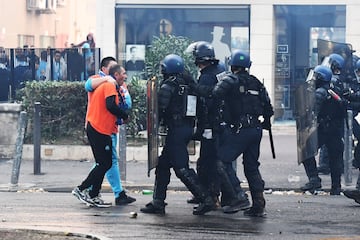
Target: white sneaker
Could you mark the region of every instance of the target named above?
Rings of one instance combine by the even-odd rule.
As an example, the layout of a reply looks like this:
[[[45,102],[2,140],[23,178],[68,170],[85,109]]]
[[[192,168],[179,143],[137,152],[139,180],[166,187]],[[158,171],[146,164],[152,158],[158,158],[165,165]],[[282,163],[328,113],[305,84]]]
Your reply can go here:
[[[77,187],[72,190],[72,195],[73,195],[78,199],[81,201],[81,199],[85,197],[84,194],[84,192],[83,191],[79,191],[81,190]]]
[[[110,202],[106,202],[102,199],[101,198],[100,193],[99,195],[91,199],[88,199],[88,203],[90,203],[94,206],[101,208],[107,208],[112,206],[112,203]]]

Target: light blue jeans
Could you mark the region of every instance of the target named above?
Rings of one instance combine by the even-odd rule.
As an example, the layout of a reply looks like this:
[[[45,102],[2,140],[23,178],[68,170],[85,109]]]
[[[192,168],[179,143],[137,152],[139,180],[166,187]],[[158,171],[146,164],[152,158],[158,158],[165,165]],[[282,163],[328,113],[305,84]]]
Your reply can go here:
[[[113,134],[111,135],[112,141],[112,165],[110,169],[106,172],[106,177],[110,185],[115,196],[115,198],[119,197],[120,192],[124,191],[123,190],[122,184],[121,182],[119,166],[118,161],[118,156],[116,147],[117,145],[117,134]]]

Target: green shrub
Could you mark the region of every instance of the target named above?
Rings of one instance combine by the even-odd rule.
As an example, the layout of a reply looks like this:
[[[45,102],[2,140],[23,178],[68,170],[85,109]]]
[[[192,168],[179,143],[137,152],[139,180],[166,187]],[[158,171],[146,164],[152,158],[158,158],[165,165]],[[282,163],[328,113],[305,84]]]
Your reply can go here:
[[[128,82],[128,89],[132,99],[132,110],[130,116],[131,121],[126,125],[127,135],[134,137],[140,137],[139,133],[146,128],[146,116],[147,112],[146,105],[146,81],[142,80],[139,75],[134,75]]]
[[[194,63],[194,59],[192,53],[186,53],[185,51],[192,42],[189,38],[184,37],[180,36],[168,35],[169,36],[155,37],[154,38],[151,45],[146,51],[145,61],[146,65],[146,72],[149,77],[155,76],[159,79],[161,79],[160,72],[160,63],[166,55],[171,54],[176,54],[182,57],[184,61],[185,65],[185,69],[190,72],[193,77],[196,77],[197,73],[197,69]]]
[[[16,94],[21,97],[22,106],[24,111],[28,112],[28,119],[29,119],[27,132],[25,140],[27,142],[32,142],[33,130],[34,102],[41,102],[41,136],[43,144],[56,144],[64,142],[68,144],[73,143],[78,143],[84,141],[84,121],[86,112],[87,96],[83,82],[65,82],[43,81],[39,82],[35,81],[31,81],[26,83],[25,87]]]
[[[42,144],[83,144],[87,142],[86,135],[84,131],[84,126],[87,104],[87,94],[84,88],[84,82],[69,82],[65,81],[61,82],[47,81],[32,81],[26,83],[25,87],[17,93],[17,98],[21,101],[23,110],[28,113],[28,126],[25,141],[27,143],[33,143],[33,128],[34,102],[41,102],[41,134]],[[145,101],[143,100],[145,88],[141,83],[139,79],[128,84],[129,91],[132,96],[133,104],[133,109],[131,113],[131,121],[127,126],[127,134],[133,136],[138,136],[139,130],[137,121],[144,118],[146,112],[145,105]]]

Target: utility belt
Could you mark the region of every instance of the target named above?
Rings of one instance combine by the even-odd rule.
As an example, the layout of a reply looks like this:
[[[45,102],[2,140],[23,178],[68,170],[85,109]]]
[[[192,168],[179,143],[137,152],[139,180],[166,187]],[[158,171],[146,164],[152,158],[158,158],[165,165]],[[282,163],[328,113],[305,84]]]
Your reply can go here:
[[[238,121],[228,124],[232,132],[238,133],[242,128],[255,128],[261,126],[261,124],[257,116],[247,115],[243,115],[245,116],[241,116]]]
[[[325,117],[321,118],[318,119],[319,127],[319,129],[328,130],[330,130],[337,127],[342,127],[344,119],[338,119],[340,118],[332,119],[328,116]]]
[[[178,126],[185,126],[183,125],[194,127],[195,123],[195,118],[193,117],[185,117],[181,115],[177,114],[173,114],[169,119],[169,125]]]

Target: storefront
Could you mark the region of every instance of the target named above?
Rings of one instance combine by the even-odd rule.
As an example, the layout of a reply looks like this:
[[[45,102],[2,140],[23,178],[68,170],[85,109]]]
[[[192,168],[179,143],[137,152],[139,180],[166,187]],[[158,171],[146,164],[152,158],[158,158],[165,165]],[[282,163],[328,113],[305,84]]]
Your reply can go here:
[[[232,50],[239,49],[249,52],[253,63],[250,72],[264,82],[270,94],[275,109],[274,124],[285,125],[295,125],[294,106],[294,95],[296,87],[306,79],[308,70],[318,64],[317,53],[317,39],[322,39],[353,44],[355,51],[360,42],[360,30],[353,26],[360,17],[356,17],[356,9],[360,9],[360,4],[347,1],[331,1],[325,5],[316,0],[311,6],[310,2],[296,1],[289,4],[285,1],[272,1],[272,3],[263,3],[263,1],[245,1],[240,4],[232,4],[227,1],[208,4],[200,0],[197,5],[188,1],[167,4],[159,0],[149,5],[144,1],[116,1],[115,12],[115,35],[116,55],[123,64],[130,60],[133,56],[140,61],[144,60],[146,47],[150,45],[154,35],[158,37],[167,34],[187,37],[194,41],[204,40],[213,44],[217,58],[224,62]],[[134,66],[142,68],[143,64],[139,63]]]
[[[317,46],[317,40],[320,39],[339,42],[345,42],[345,29],[346,5],[301,5],[274,5],[275,27],[275,45],[274,92],[274,96],[273,101],[275,109],[275,121],[280,122],[291,121],[295,120],[293,115],[295,105],[294,98],[294,93],[297,86],[305,80],[309,69],[318,65]]]
[[[115,16],[116,18],[116,31],[117,55],[120,60],[124,61],[127,71],[132,71],[141,70],[145,65],[140,62],[144,60],[146,47],[150,45],[154,36],[171,35],[187,37],[193,41],[208,41],[214,46],[216,57],[224,63],[234,49],[240,49],[249,52],[249,41],[250,7],[247,5],[206,6],[202,5],[130,5],[117,4]]]

